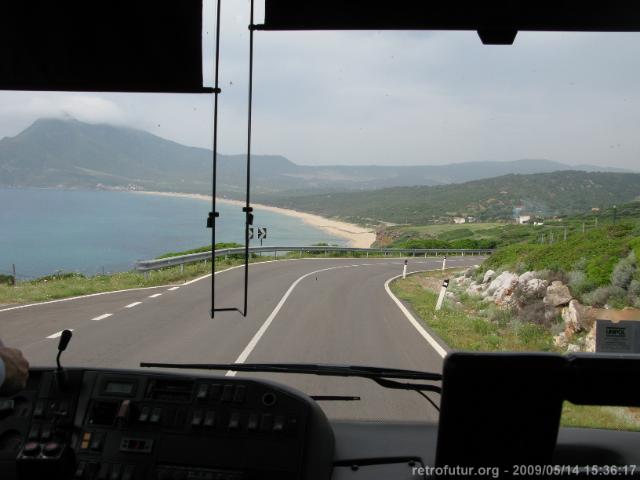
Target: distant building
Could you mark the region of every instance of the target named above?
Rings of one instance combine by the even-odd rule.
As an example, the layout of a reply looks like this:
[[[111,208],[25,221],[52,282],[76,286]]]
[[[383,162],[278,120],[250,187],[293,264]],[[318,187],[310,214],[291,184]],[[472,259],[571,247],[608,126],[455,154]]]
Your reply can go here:
[[[467,223],[472,223],[476,221],[476,218],[472,216],[468,216],[466,219]]]
[[[595,213],[600,211],[600,208],[598,207],[594,207],[590,209],[592,210],[591,211]]]
[[[457,224],[464,224],[466,222],[466,218],[462,217],[454,217],[454,223]]]
[[[531,220],[531,215],[519,215],[518,218],[518,223],[521,224],[529,223]]]

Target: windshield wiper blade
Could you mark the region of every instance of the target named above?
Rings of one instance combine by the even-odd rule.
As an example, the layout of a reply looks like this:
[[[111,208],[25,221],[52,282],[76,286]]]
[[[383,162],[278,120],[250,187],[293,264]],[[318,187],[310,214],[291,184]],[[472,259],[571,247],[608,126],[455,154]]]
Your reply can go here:
[[[438,373],[392,368],[352,365],[317,364],[305,363],[268,363],[252,364],[242,363],[220,364],[182,364],[141,362],[139,367],[154,368],[187,369],[202,370],[224,370],[244,372],[268,372],[275,373],[308,374],[327,376],[357,377],[374,379],[389,378],[418,380],[441,381],[443,376]]]

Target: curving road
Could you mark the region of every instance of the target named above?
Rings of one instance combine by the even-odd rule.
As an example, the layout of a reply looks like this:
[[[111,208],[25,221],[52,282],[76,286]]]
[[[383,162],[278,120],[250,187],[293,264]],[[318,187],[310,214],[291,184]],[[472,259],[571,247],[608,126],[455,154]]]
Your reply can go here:
[[[246,319],[233,312],[219,312],[213,320],[209,318],[210,275],[181,285],[138,289],[20,307],[0,309],[0,336],[5,344],[22,348],[32,365],[54,365],[58,333],[65,328],[74,329],[73,339],[63,358],[64,365],[91,366],[110,368],[136,368],[141,361],[217,363],[246,362],[309,362],[371,365],[434,371],[441,371],[443,349],[428,332],[414,324],[385,286],[388,280],[402,273],[403,259],[300,259],[254,264],[249,267],[249,314]],[[331,418],[414,420],[435,420],[438,413],[416,392],[383,389],[370,380],[275,374],[252,375],[281,381],[311,395],[357,395],[361,401],[325,401],[320,404]],[[215,274],[218,306],[241,306],[243,269],[235,268]],[[440,269],[440,258],[410,259],[408,271]],[[482,261],[477,257],[448,258],[447,267],[466,266]]]

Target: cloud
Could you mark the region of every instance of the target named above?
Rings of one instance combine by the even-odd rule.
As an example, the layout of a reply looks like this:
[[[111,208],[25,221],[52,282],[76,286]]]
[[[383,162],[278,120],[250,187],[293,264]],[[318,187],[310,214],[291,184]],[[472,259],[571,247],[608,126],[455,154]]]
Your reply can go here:
[[[25,101],[7,102],[0,110],[0,115],[14,117],[18,119],[26,118],[33,119],[47,117],[60,118],[71,117],[87,123],[95,123],[126,124],[128,120],[127,116],[121,107],[114,102],[98,96],[77,94],[45,94],[33,93]]]

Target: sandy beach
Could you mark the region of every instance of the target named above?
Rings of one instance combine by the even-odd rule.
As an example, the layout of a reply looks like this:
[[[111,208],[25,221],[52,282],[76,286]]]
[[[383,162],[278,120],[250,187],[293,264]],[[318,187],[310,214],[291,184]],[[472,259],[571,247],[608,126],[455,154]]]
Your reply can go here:
[[[346,239],[351,247],[365,248],[370,247],[375,240],[376,236],[374,231],[360,226],[340,221],[328,219],[321,216],[303,212],[266,205],[251,203],[253,209],[268,211],[301,219],[305,223],[309,225],[323,230],[335,236]],[[134,193],[162,196],[189,198],[211,202],[211,195],[170,192],[140,191],[133,192]],[[244,202],[222,198],[217,198],[217,202],[240,206],[244,206]]]

